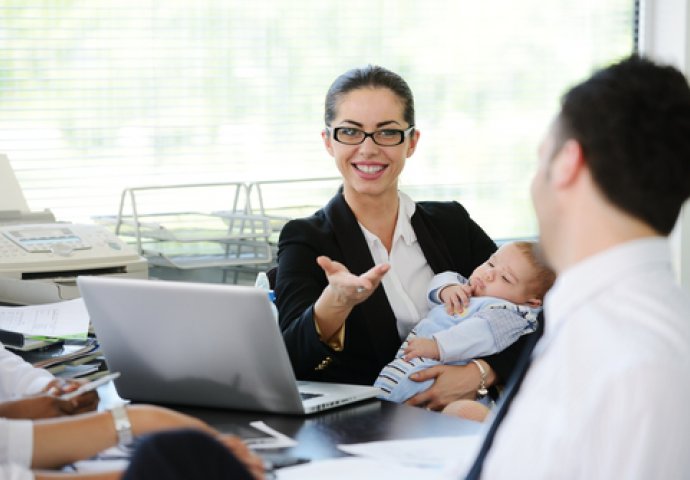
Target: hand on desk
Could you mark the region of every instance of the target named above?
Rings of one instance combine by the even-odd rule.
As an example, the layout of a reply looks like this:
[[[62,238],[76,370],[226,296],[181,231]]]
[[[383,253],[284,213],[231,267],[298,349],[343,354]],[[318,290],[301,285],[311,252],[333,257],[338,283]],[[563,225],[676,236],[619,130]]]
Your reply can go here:
[[[87,392],[71,400],[60,400],[58,396],[76,389],[84,382],[80,380],[67,380],[55,379],[47,385],[41,393],[15,400],[0,403],[0,417],[19,419],[32,419],[51,418],[88,412],[96,409],[99,402],[99,397],[96,391]]]

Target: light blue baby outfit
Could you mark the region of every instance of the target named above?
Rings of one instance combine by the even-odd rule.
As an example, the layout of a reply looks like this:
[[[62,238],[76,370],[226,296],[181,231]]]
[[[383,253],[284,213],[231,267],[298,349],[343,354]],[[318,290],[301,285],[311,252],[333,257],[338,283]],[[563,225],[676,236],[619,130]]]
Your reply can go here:
[[[541,309],[523,305],[517,305],[505,300],[493,297],[471,297],[469,305],[461,314],[449,315],[437,297],[438,286],[468,282],[465,278],[453,272],[445,272],[434,277],[429,295],[429,302],[435,305],[427,316],[418,323],[402,344],[394,360],[384,367],[374,385],[382,390],[380,398],[402,403],[412,396],[429,388],[434,381],[416,382],[408,379],[410,374],[437,365],[464,365],[472,359],[488,356],[501,351],[513,343],[522,335],[535,331],[537,326],[537,316]],[[408,361],[403,358],[408,341],[418,335],[425,338],[435,338],[441,353],[441,361],[418,357]]]

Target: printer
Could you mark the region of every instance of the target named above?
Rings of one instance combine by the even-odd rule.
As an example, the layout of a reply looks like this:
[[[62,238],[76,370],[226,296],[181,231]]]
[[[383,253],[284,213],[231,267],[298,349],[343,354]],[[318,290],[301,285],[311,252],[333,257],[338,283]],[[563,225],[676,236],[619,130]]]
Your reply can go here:
[[[148,262],[136,250],[101,225],[91,224],[77,224],[57,222],[50,211],[33,212],[29,210],[6,156],[0,154],[0,303],[19,305],[29,305],[55,302],[80,297],[75,278],[80,275],[97,275],[124,276],[132,278],[148,278]]]

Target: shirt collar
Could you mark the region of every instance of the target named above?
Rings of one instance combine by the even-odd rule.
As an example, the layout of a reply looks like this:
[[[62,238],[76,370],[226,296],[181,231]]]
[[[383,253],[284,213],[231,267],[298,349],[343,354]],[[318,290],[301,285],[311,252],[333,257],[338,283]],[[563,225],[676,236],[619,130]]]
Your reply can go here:
[[[648,271],[653,268],[661,268],[672,269],[670,247],[667,237],[647,237],[618,245],[585,259],[558,275],[556,282],[546,296],[544,302],[545,322],[545,334],[557,330],[563,321],[570,317],[569,313],[578,307],[590,301],[596,296],[635,272]]]
[[[417,238],[411,224],[411,220],[416,208],[416,203],[405,193],[398,191],[399,203],[399,208],[397,217],[397,221],[393,237],[393,245],[399,237],[409,246],[413,244]],[[379,241],[378,237],[359,224],[369,245]]]

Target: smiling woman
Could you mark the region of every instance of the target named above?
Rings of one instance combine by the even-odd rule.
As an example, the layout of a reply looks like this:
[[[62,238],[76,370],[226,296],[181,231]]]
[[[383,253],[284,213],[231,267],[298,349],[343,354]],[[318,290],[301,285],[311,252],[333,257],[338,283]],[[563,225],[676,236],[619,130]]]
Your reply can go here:
[[[325,128],[322,133],[324,145],[342,175],[342,188],[326,206],[311,217],[291,221],[282,229],[279,245],[276,290],[280,324],[297,378],[348,383],[372,384],[382,367],[392,359],[402,340],[427,312],[426,288],[435,273],[452,270],[467,276],[497,248],[458,202],[416,202],[399,190],[399,179],[407,161],[414,153],[422,134],[414,127],[414,98],[406,82],[398,75],[382,67],[369,66],[346,72],[334,81],[326,97]],[[430,389],[411,399],[411,403],[439,409],[455,398],[473,397],[484,380],[474,365],[466,366],[439,366],[434,372],[436,381]],[[492,370],[486,373],[487,384],[507,378],[520,342],[514,350],[509,349],[486,361]]]
[[[368,85],[364,82],[375,81],[384,83],[376,77],[386,78],[389,74],[376,66],[368,69],[358,70],[348,84],[337,85],[340,90],[331,89],[326,104],[336,104],[336,110],[325,115],[330,123],[322,134],[327,152],[335,159],[336,165],[343,177],[343,194],[351,208],[362,213],[357,217],[362,225],[380,238],[387,250],[391,250],[392,234],[398,208],[398,180],[407,158],[413,155],[420,133],[413,129],[414,119],[414,108],[411,93],[400,88],[407,97],[401,97],[388,87]],[[384,132],[391,138],[383,145],[375,139],[384,137]],[[335,97],[335,102],[330,101],[330,96]],[[373,133],[366,133],[362,129],[369,130]],[[332,128],[334,135],[329,135]],[[346,137],[343,142],[343,131]],[[412,133],[405,135],[405,131]]]

